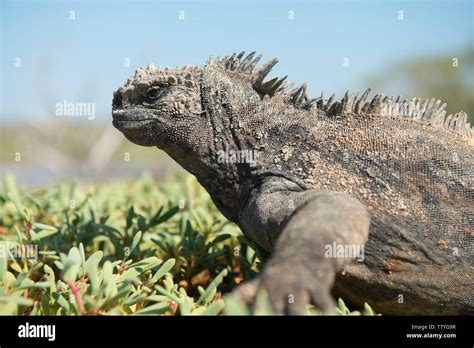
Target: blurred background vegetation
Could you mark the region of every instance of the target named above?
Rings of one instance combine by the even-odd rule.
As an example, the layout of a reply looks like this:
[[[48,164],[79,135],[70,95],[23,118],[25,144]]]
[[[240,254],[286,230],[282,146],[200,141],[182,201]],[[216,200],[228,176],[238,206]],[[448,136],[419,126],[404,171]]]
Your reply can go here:
[[[387,69],[379,74],[370,76],[367,80],[369,85],[373,87],[377,91],[382,91],[386,94],[395,94],[403,88],[405,96],[416,96],[424,99],[429,98],[437,98],[447,103],[447,115],[461,111],[467,112],[471,125],[474,124],[474,48],[468,48],[463,54],[457,57],[447,56],[441,56],[425,57],[405,60],[398,63]]]

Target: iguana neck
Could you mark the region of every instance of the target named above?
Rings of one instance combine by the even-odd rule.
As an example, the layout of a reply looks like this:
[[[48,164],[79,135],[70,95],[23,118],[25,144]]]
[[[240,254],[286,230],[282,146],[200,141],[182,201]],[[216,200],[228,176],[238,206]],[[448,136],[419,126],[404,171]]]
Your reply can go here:
[[[218,147],[216,147],[213,139],[214,133],[210,132],[205,134],[199,135],[194,139],[195,143],[192,148],[184,149],[178,146],[169,146],[163,150],[178,163],[184,169],[194,175],[202,186],[207,190],[217,207],[223,214],[228,219],[235,222],[238,214],[239,190],[241,180],[242,170],[235,167],[236,163],[230,163],[227,161],[219,161]],[[226,132],[221,132],[220,137],[228,137]],[[209,120],[203,119],[203,123]]]
[[[247,148],[243,143],[243,138],[238,126],[239,118],[245,115],[238,115],[239,110],[234,110],[233,106],[238,104],[231,101],[224,85],[220,85],[218,89],[208,83],[201,82],[201,99],[203,112],[201,122],[206,124],[198,129],[210,129],[206,134],[198,135],[199,139],[193,139],[200,144],[193,149],[200,149],[199,153],[184,152],[178,148],[166,152],[172,157],[185,169],[194,175],[200,183],[209,193],[217,207],[227,219],[236,222],[239,208],[239,191],[242,181],[249,175],[251,163],[241,163],[241,151]]]

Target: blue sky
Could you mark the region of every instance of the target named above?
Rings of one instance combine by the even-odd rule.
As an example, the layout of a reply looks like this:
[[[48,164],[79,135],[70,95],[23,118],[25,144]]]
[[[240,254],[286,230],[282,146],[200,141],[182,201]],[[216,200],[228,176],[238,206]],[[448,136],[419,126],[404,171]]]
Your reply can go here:
[[[296,83],[307,81],[311,95],[319,95],[323,88],[326,94],[334,92],[340,95],[347,89],[356,91],[367,88],[365,77],[391,66],[402,59],[446,54],[456,56],[473,44],[473,0],[418,1],[208,1],[193,1],[49,1],[1,1],[1,114],[4,121],[25,121],[38,115],[54,117],[54,104],[64,101],[96,103],[97,122],[110,122],[110,114],[112,91],[125,82],[137,67],[153,62],[158,65],[169,66],[204,63],[209,54],[222,55],[242,50],[257,50],[267,58],[278,57],[280,61],[274,71],[274,75],[287,75]],[[21,67],[15,67],[15,58],[21,58]],[[349,67],[343,67],[343,58],[349,58]],[[130,67],[123,66],[126,58],[130,58]],[[75,11],[75,20],[70,19],[71,11]],[[293,11],[294,19],[289,20],[289,11]],[[180,11],[184,11],[184,19],[179,19]],[[397,18],[403,10],[403,21]]]

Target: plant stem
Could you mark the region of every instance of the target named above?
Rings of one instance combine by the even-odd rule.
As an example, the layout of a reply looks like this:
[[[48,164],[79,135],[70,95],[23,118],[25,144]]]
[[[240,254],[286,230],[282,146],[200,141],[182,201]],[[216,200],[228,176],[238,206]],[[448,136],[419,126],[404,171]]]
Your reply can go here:
[[[74,296],[76,304],[77,304],[79,311],[80,314],[82,315],[84,311],[84,307],[83,304],[82,299],[79,293],[79,290],[76,285],[75,282],[69,281],[67,283],[71,290]]]

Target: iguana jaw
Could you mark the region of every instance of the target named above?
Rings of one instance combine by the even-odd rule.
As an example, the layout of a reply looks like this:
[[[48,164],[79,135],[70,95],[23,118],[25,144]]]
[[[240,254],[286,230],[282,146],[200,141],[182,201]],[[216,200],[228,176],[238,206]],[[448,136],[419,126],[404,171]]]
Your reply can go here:
[[[117,109],[112,111],[113,121],[113,126],[123,133],[127,139],[138,145],[145,146],[158,146],[159,136],[156,135],[159,130],[160,121],[158,116],[142,108],[135,108],[133,109]]]

